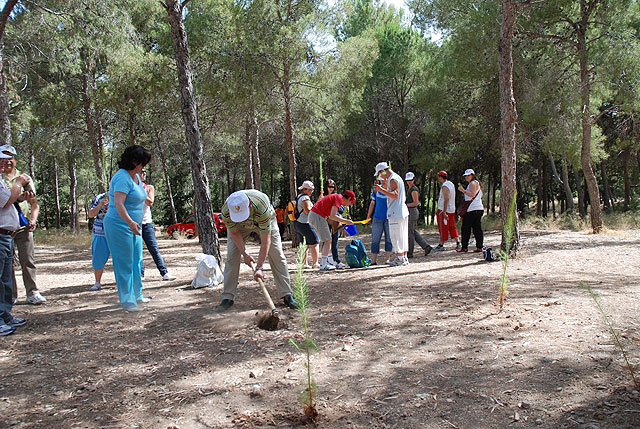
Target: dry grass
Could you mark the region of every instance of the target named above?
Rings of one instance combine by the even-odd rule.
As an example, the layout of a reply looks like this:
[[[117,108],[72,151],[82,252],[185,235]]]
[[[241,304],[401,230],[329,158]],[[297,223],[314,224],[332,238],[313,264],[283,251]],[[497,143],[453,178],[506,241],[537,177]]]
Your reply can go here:
[[[46,230],[42,229],[37,229],[34,233],[34,241],[36,246],[40,245],[68,247],[82,247],[86,248],[91,246],[92,237],[92,233],[83,228],[79,233],[73,234],[70,230],[64,229],[59,230],[51,228]]]

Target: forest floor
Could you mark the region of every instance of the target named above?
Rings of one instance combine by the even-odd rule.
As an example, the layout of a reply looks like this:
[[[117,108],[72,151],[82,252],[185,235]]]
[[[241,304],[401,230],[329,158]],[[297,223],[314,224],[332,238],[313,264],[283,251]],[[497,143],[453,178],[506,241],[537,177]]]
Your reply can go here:
[[[377,266],[365,269],[307,273],[312,305],[311,331],[320,349],[312,358],[312,372],[318,387],[316,428],[640,428],[640,396],[598,309],[579,281],[591,286],[616,327],[633,365],[640,362],[640,231],[612,231],[596,236],[581,232],[525,230],[522,234],[523,253],[509,268],[511,286],[505,309],[500,312],[497,306],[497,281],[502,264],[484,262],[478,254],[457,254],[453,250],[416,257],[406,267]],[[143,291],[153,299],[140,314],[125,314],[118,305],[115,283],[109,262],[101,292],[88,291],[93,282],[89,248],[72,246],[37,246],[38,284],[49,302],[40,306],[24,305],[24,288],[12,314],[29,319],[27,325],[0,341],[0,427],[37,428],[273,428],[306,426],[298,398],[306,372],[303,358],[287,342],[302,335],[299,315],[276,302],[288,327],[274,332],[258,330],[253,315],[267,306],[247,267],[243,267],[234,307],[224,314],[215,313],[221,287],[193,290],[189,286],[196,269],[195,254],[201,252],[197,240],[172,240],[159,236],[160,249],[177,281],[163,282],[145,250],[147,275]],[[485,243],[498,248],[500,234],[489,231]],[[293,270],[294,253],[287,242],[286,254]],[[272,276],[266,271],[267,285],[274,292]],[[426,234],[428,241],[437,245],[435,234]],[[368,249],[369,238],[361,234]]]

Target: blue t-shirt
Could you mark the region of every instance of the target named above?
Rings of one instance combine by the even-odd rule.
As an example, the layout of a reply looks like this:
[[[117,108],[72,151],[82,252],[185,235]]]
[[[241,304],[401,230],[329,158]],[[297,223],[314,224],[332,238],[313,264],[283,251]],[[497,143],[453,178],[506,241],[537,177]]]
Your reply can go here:
[[[117,221],[124,222],[115,208],[115,200],[114,196],[115,192],[123,192],[126,196],[124,206],[133,221],[141,225],[144,214],[144,204],[147,194],[142,185],[142,182],[139,176],[137,176],[138,183],[136,184],[126,170],[120,168],[116,173],[111,180],[109,190],[109,209],[105,217]]]
[[[107,212],[107,210],[103,205],[100,209],[95,218],[93,225],[93,234],[97,236],[105,236],[103,224],[103,220]],[[90,210],[95,208],[108,193],[101,193],[96,196],[93,200],[90,206]]]
[[[387,196],[379,192],[373,191],[371,198],[373,200],[376,202],[374,211],[373,218],[378,219],[387,220]]]

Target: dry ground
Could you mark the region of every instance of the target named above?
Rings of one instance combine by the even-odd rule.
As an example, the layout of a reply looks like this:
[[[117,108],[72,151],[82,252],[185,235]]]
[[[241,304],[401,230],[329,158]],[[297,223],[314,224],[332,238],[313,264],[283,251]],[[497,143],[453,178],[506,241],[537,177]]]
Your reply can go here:
[[[640,359],[640,231],[616,232],[597,236],[567,231],[524,231],[522,258],[513,262],[510,271],[512,284],[506,308],[499,313],[496,303],[500,263],[484,263],[477,254],[457,254],[451,251],[415,258],[408,267],[382,267],[326,273],[310,272],[307,277],[311,291],[313,336],[321,348],[312,361],[319,392],[317,400],[320,416],[316,425],[321,428],[640,428],[640,396],[590,296],[577,284],[581,280],[593,287],[617,328],[634,364]],[[195,271],[194,254],[200,251],[197,241],[160,239],[160,247],[177,281],[162,283],[147,254],[145,292],[154,298],[143,313],[132,315],[120,311],[110,265],[105,276],[106,287],[98,292],[87,291],[93,282],[88,248],[38,246],[39,286],[49,302],[41,306],[16,305],[13,313],[30,321],[13,335],[0,339],[0,427],[38,428],[107,427],[179,428],[296,427],[305,425],[298,397],[305,369],[303,360],[288,344],[289,337],[301,335],[299,316],[279,303],[289,328],[269,333],[255,327],[254,312],[266,308],[247,267],[242,268],[240,291],[230,312],[220,315],[212,311],[220,299],[220,288],[192,290],[187,288]],[[489,233],[486,242],[496,248],[500,235]],[[291,249],[286,250],[291,263],[294,258]],[[267,284],[273,290],[269,272]]]

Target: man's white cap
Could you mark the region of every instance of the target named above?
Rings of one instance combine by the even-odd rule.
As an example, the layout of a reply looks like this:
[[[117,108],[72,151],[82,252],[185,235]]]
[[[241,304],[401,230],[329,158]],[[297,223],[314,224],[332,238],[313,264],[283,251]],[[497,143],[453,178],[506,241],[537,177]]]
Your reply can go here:
[[[376,176],[383,170],[389,169],[389,167],[387,163],[385,162],[381,162],[377,164],[375,169],[376,173],[375,172],[374,177]]]
[[[306,188],[309,189],[313,190],[315,189],[313,184],[311,181],[307,180],[308,181],[304,181],[300,187],[298,187],[298,190],[302,190]]]
[[[468,169],[464,172],[463,176],[474,175],[475,175],[475,173],[473,169]]]
[[[249,198],[243,191],[238,191],[233,193],[227,198],[226,202],[228,206],[231,220],[236,223],[245,221],[249,216],[250,213],[249,208]]]
[[[7,158],[10,158],[17,155],[16,149],[13,146],[9,145],[4,145],[0,146],[0,153],[9,152],[12,156],[8,156]]]
[[[405,181],[414,180],[415,176],[413,172],[407,172],[405,176]]]

